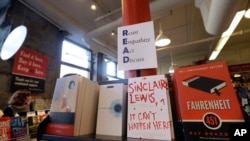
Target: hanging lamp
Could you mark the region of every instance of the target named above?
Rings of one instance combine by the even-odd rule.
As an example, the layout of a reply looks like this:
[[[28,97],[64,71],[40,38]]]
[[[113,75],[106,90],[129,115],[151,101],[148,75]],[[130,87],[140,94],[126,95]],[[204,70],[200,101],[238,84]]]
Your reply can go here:
[[[27,30],[26,26],[22,25],[21,25],[17,27],[13,30],[12,30],[5,40],[2,46],[0,54],[2,60],[7,60],[13,56],[18,50],[22,45],[27,35]]]
[[[173,58],[172,53],[171,51],[171,64],[169,68],[169,73],[174,73],[175,66],[173,62]]]
[[[92,8],[90,9],[95,11],[97,8],[96,4],[94,0],[92,0],[92,3],[90,8]]]
[[[171,40],[165,35],[164,34],[162,30],[161,24],[160,22],[159,27],[160,31],[159,29],[159,35],[156,37],[155,44],[157,47],[161,47],[169,45],[171,42]]]
[[[16,27],[11,31],[10,30],[7,36],[3,42],[2,46],[0,50],[0,56],[2,60],[7,60],[13,56],[21,47],[25,40],[27,35],[27,27],[24,25],[22,24]],[[26,9],[25,7],[24,16],[22,22],[23,24],[24,22],[24,21],[26,13]],[[15,17],[12,17],[12,20],[10,26],[14,25],[13,24],[13,18]],[[13,14],[14,15],[15,13],[15,8]]]

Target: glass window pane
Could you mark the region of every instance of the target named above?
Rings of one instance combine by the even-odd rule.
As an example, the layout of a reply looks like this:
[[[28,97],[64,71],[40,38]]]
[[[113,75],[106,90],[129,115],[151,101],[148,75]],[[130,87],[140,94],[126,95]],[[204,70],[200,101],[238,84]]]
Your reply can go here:
[[[119,78],[124,79],[125,78],[124,73],[124,71],[118,71],[117,76]]]
[[[87,78],[89,78],[90,74],[88,71],[80,69],[74,68],[66,65],[62,65],[61,63],[61,69],[60,67],[61,72],[60,73],[60,77],[64,76],[64,75],[73,73],[81,75]]]
[[[107,65],[106,68],[107,75],[114,76],[116,76],[116,64],[113,62],[110,61],[105,64]]]
[[[61,61],[65,62],[79,66],[86,68],[89,68],[90,65],[89,60],[90,56],[91,56],[89,51],[78,46],[67,41],[63,41],[62,54]]]

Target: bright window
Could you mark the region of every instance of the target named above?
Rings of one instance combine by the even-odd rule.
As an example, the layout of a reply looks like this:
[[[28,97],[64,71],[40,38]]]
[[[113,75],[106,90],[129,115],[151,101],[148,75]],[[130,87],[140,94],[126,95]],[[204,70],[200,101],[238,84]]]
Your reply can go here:
[[[80,69],[65,65],[61,64],[60,68],[61,72],[60,73],[60,77],[61,77],[67,74],[78,74],[84,76],[88,78],[90,77],[89,74],[89,72],[85,70]]]
[[[88,78],[90,78],[90,69],[91,51],[85,48],[71,42],[67,40],[64,40],[62,46],[61,62],[60,77],[61,77],[67,74],[79,74]]]
[[[119,78],[123,78],[124,80],[125,76],[124,71],[118,71],[117,76]]]
[[[116,76],[116,66],[115,62],[107,61],[106,64],[107,71],[106,69],[107,75],[112,76]]]
[[[112,80],[123,79],[124,77],[124,71],[118,71],[117,68],[117,63],[108,59],[105,59],[106,67],[106,73],[108,80]]]

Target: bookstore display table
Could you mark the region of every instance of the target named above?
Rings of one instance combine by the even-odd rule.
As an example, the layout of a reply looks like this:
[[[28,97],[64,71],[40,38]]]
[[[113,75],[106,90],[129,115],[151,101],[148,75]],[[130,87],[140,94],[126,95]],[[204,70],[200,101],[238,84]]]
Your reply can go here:
[[[84,136],[75,137],[63,136],[59,136],[53,135],[43,134],[41,137],[42,140],[53,141],[63,141],[61,140],[66,141],[113,141],[111,140],[118,141],[116,140],[123,141],[154,141],[149,139],[132,138],[121,137],[107,136],[96,136],[92,135]],[[171,140],[174,141],[176,140]]]
[[[233,138],[234,133],[232,129],[239,125],[239,126],[250,127],[250,126],[244,125],[244,123],[250,124],[250,120],[249,116],[240,106],[230,79],[225,62],[216,62],[213,63],[176,69],[171,83],[165,83],[165,77],[164,79],[164,83],[158,83],[160,79],[155,78],[151,81],[145,81],[149,79],[149,77],[146,79],[136,78],[128,80],[128,107],[127,116],[128,114],[127,125],[141,121],[150,125],[156,121],[171,121],[174,132],[175,141],[212,139],[210,140],[228,140]],[[159,132],[155,131],[158,124],[152,124],[153,132],[145,132],[141,135],[137,134],[132,126],[128,126],[131,132],[127,132],[125,137],[115,136],[97,136],[99,133],[91,131],[85,134],[69,134],[67,136],[61,132],[47,132],[47,129],[53,131],[59,127],[52,129],[48,125],[52,124],[53,119],[64,119],[57,117],[59,115],[51,112],[47,118],[39,125],[38,130],[37,140],[60,141],[79,141],[103,140],[108,141],[112,140],[131,141],[154,141],[151,139],[141,139],[144,138],[148,138],[143,135],[149,136],[151,135],[158,139]],[[155,113],[162,113],[160,109],[157,111],[142,107],[139,112],[139,106],[133,104],[138,102],[139,104],[148,102],[146,106],[156,107],[164,106],[166,101],[164,97],[155,97],[153,88],[158,89],[165,88],[164,85],[169,90],[168,99],[172,102],[169,108],[173,112],[172,119],[158,119]],[[161,136],[161,140],[167,140],[169,136]],[[89,126],[84,125],[76,131],[82,130]],[[141,96],[148,97],[148,99],[140,99],[136,97]],[[164,117],[169,114],[163,114],[158,117]],[[145,94],[151,94],[151,90],[154,95],[142,95]],[[146,112],[145,117],[140,115]],[[156,94],[160,94],[158,90]],[[88,136],[86,134],[94,134]],[[110,118],[105,119],[110,121]],[[106,130],[108,126],[103,129]],[[161,95],[164,96],[165,92]],[[144,86],[141,88],[138,86]],[[151,116],[153,120],[151,122]],[[120,129],[118,126],[116,129]],[[52,135],[58,133],[58,135]]]
[[[98,140],[90,137],[79,137],[81,136],[77,137],[62,136],[52,135],[46,134],[42,134],[41,138],[37,139],[38,141],[41,140],[56,141],[63,141],[61,140],[66,141],[93,141]]]
[[[96,135],[94,134],[90,135],[76,136],[62,136],[47,134],[45,132],[46,126],[49,120],[49,116],[48,116],[39,124],[38,128],[37,137],[37,141],[45,140],[48,141],[110,141],[114,140],[125,141],[154,141],[149,139],[131,138],[115,136]],[[171,140],[174,141],[176,140]]]

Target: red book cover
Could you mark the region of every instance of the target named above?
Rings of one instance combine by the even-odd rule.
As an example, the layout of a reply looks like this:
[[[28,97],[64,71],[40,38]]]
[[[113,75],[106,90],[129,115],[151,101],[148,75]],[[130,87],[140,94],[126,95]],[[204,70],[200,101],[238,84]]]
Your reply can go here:
[[[185,140],[202,140],[200,139],[210,140],[215,139],[220,140],[229,139],[229,129],[231,124],[245,122],[241,111],[239,102],[232,84],[229,73],[228,68],[225,62],[215,62],[213,63],[174,69],[175,71],[173,79],[173,83],[175,94],[176,103],[178,108],[177,113],[180,122],[182,122]]]
[[[0,118],[0,141],[6,141],[17,140],[17,138],[22,138],[20,137],[28,136],[28,132],[27,121],[26,117],[4,117]]]
[[[70,112],[51,112],[49,117],[49,121],[50,121],[47,125],[45,132],[48,134],[60,135],[69,136],[74,136],[74,118],[75,114]]]
[[[66,136],[72,136],[74,135],[73,130],[74,132],[74,125],[70,124],[68,124],[62,123],[64,124],[56,123],[49,123],[47,124],[46,133],[49,134],[61,135]]]
[[[10,117],[4,117],[0,118],[0,141],[5,141],[11,139],[11,130],[10,121]]]
[[[75,124],[80,124],[75,122],[76,115],[77,101],[79,86],[80,80],[80,76],[76,75],[72,75],[74,76],[70,76],[62,78],[57,79],[57,80],[52,101],[51,107],[50,109],[49,122],[46,128],[46,133],[49,134],[61,135],[70,136],[74,136]]]

